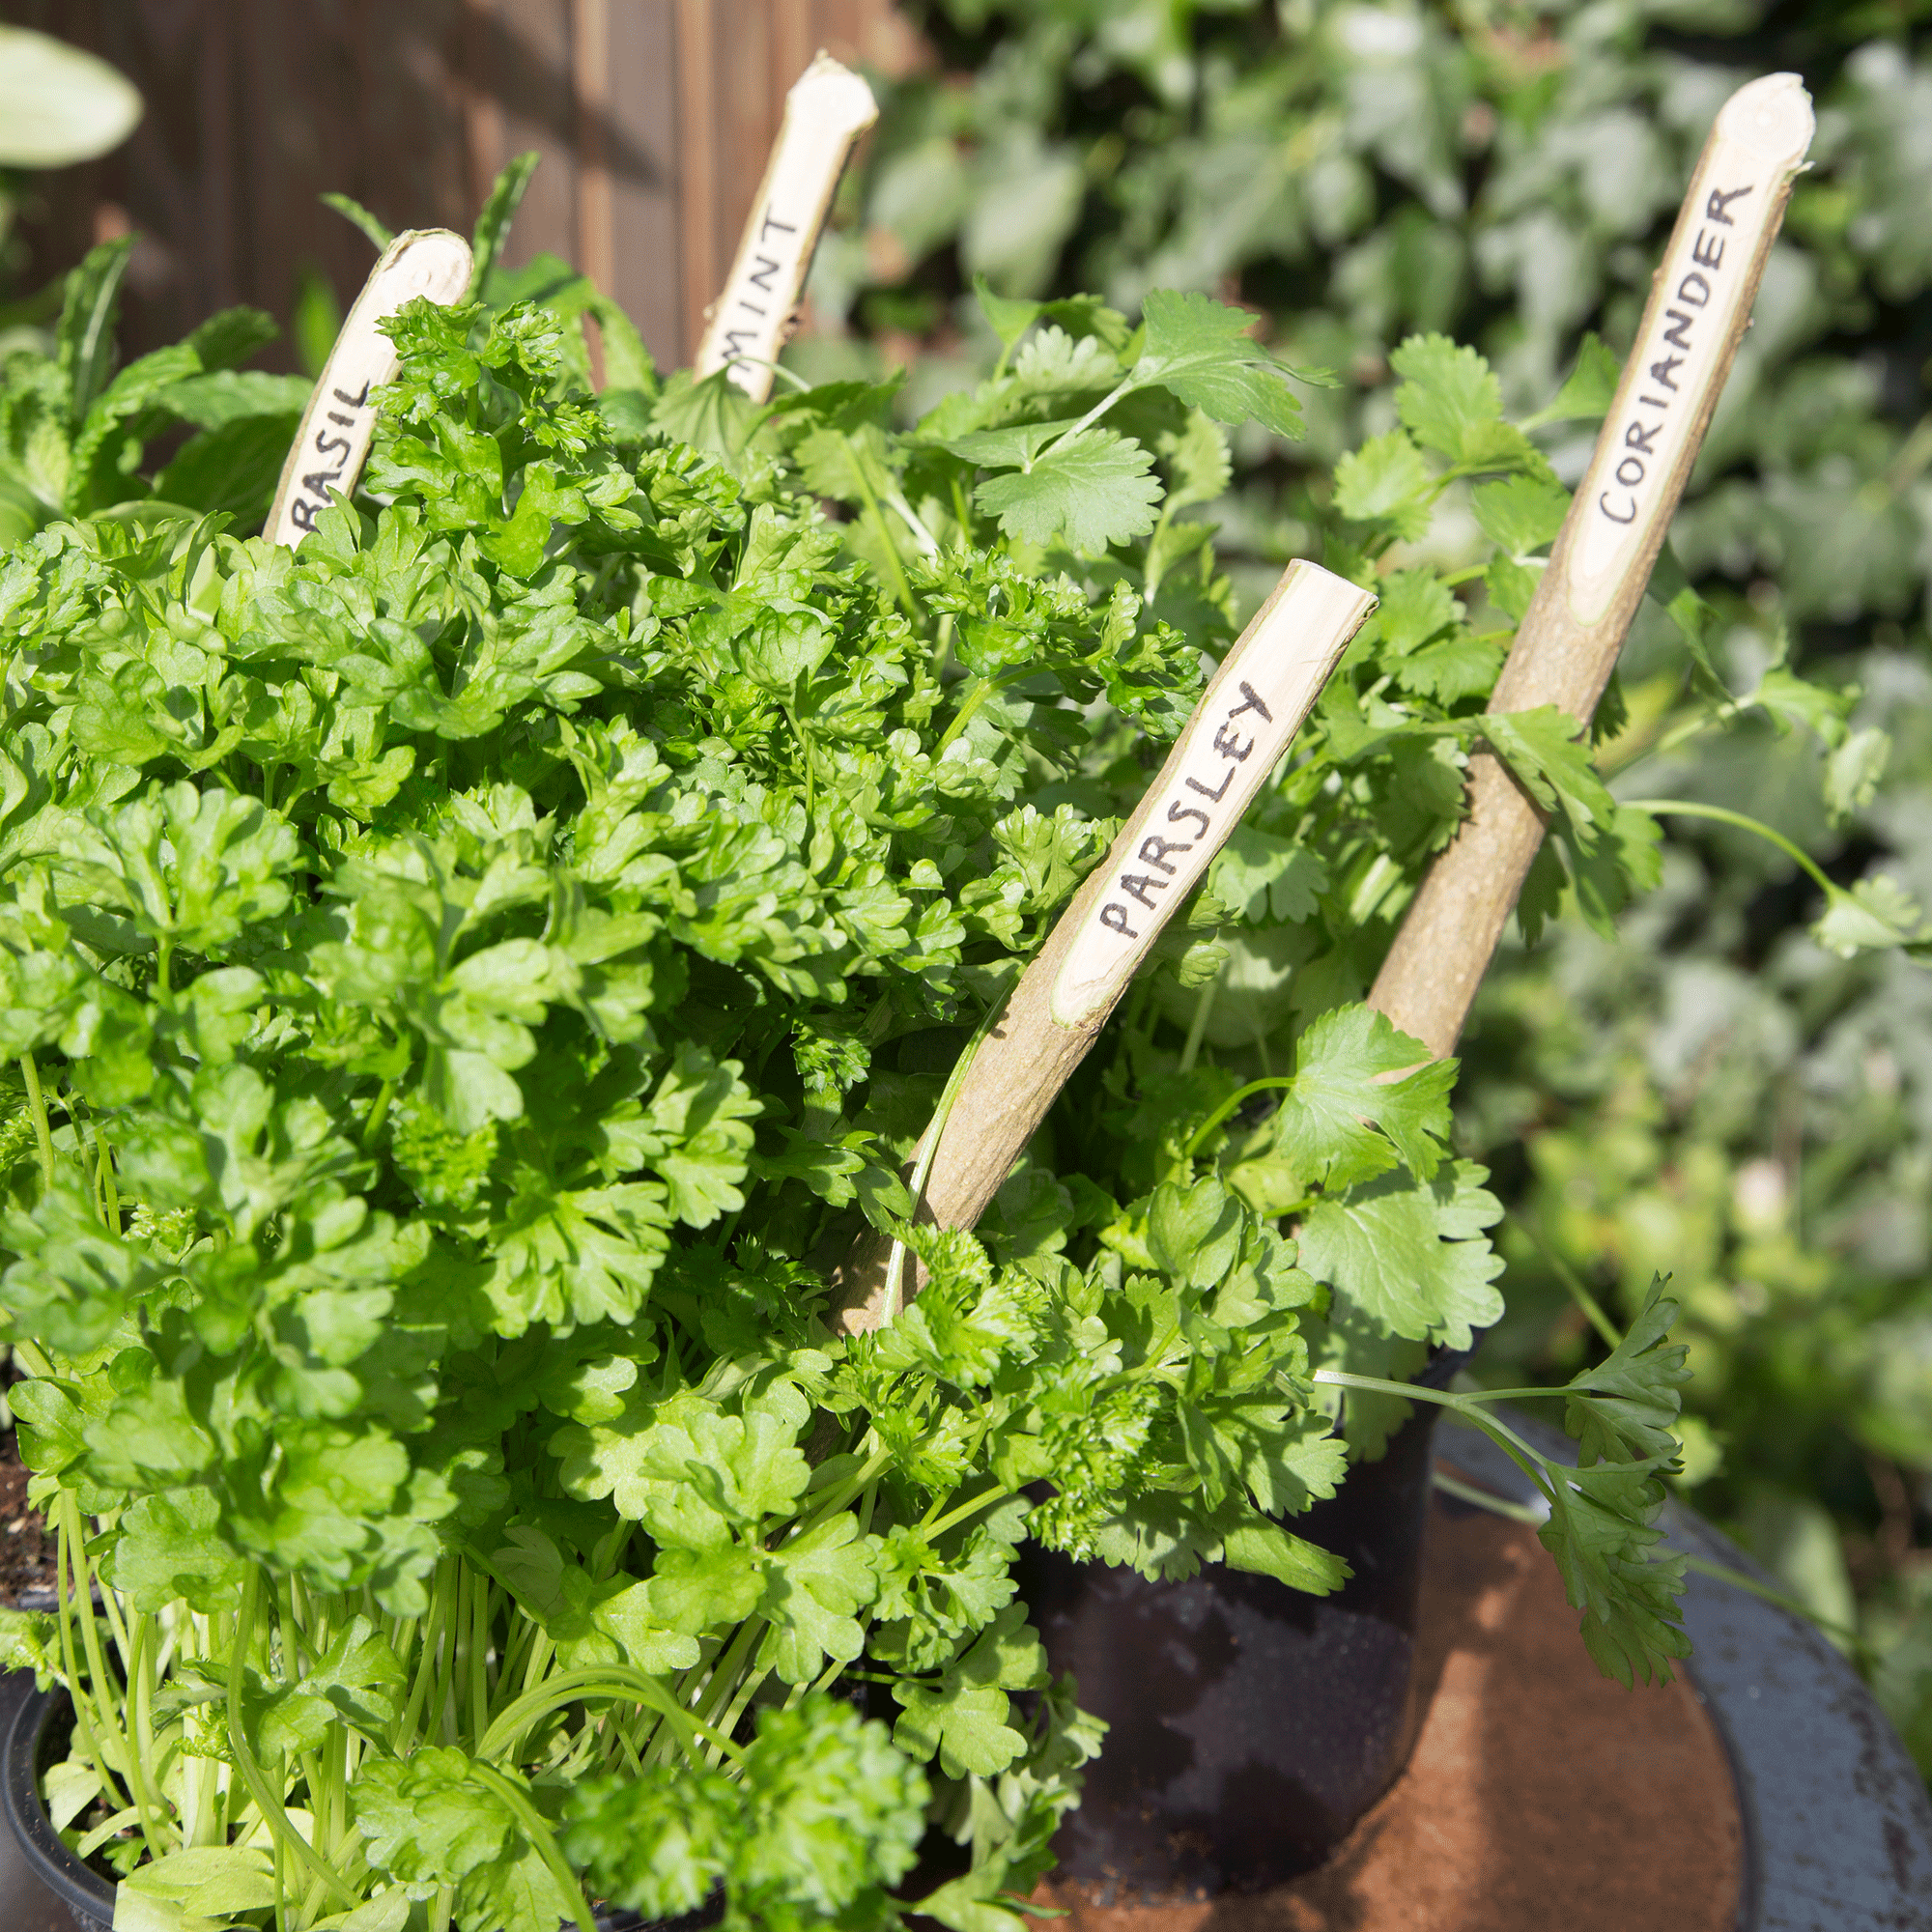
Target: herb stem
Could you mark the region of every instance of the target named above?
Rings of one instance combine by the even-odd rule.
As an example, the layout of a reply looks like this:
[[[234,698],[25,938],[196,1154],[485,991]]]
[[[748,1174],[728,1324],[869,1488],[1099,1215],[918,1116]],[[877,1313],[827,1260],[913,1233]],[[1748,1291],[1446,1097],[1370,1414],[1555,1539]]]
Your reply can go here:
[[[662,1713],[687,1742],[687,1747],[695,1757],[696,1741],[701,1736],[735,1761],[743,1762],[740,1748],[682,1709],[655,1678],[626,1666],[601,1666],[561,1673],[533,1690],[526,1692],[496,1719],[475,1747],[478,1757],[502,1758],[538,1718],[570,1703],[596,1696],[623,1696]]]
[[[21,1056],[19,1063],[24,1080],[30,1116],[42,1166],[43,1189],[50,1193],[54,1183],[54,1153],[48,1118],[35,1056],[29,1052]]]
[[[935,1521],[922,1526],[922,1534],[928,1540],[936,1539],[974,1516],[1015,1493],[1010,1488],[1000,1486],[982,1492],[952,1510]]]
[[[295,1831],[280,1798],[270,1788],[247,1743],[243,1704],[243,1691],[259,1602],[261,1569],[252,1565],[248,1568],[233,1634],[229,1665],[227,1702],[227,1730],[233,1760],[269,1832],[278,1840],[285,1840],[288,1853],[314,1878],[338,1894],[352,1908],[362,1902]]]
[[[1417,1384],[1326,1369],[1316,1370],[1310,1379],[1319,1384],[1390,1395],[1406,1400],[1419,1400],[1453,1410],[1497,1442],[1520,1467],[1551,1494],[1552,1506],[1561,1507],[1556,1479],[1548,1475],[1552,1465],[1526,1441],[1484,1409],[1483,1403],[1512,1395],[1555,1395],[1565,1391],[1552,1389],[1485,1392],[1479,1396],[1432,1389]]]
[[[1599,1302],[1569,1264],[1549,1246],[1534,1224],[1525,1215],[1505,1208],[1505,1219],[1521,1233],[1552,1271],[1598,1333],[1612,1350],[1620,1347],[1624,1337]]]
[[[1199,1055],[1220,982],[1220,974],[1218,970],[1201,989],[1177,1069],[1183,1074],[1192,1070]]]
[[[866,510],[875,528],[884,547],[886,563],[896,593],[909,615],[917,620],[918,607],[900,558],[897,545],[878,497],[874,491],[864,465],[846,438],[847,450],[851,460],[851,469]]]
[[[556,1882],[581,1932],[594,1932],[593,1918],[575,1876],[559,1851],[555,1837],[522,1784],[490,1766],[478,1763],[470,1766],[470,1775],[509,1809]]]
[[[1830,896],[1835,896],[1839,890],[1813,859],[1792,840],[1761,821],[1725,808],[1678,799],[1640,799],[1621,802],[1629,809],[1658,814],[1673,814],[1703,818],[1751,832],[1792,858]]]
[[[986,700],[998,687],[997,680],[979,676],[965,695],[935,747],[933,755],[935,762],[961,733]]]
[[[59,1634],[69,1691],[83,1747],[99,1774],[103,1798],[112,1805],[120,1795],[113,1778],[120,1776],[133,1790],[122,1768],[111,1763],[94,1700],[103,1691],[104,1676],[97,1673],[84,1682],[73,1641],[76,1599],[79,1603],[85,1641],[92,1635],[91,1592],[83,1563],[84,1551],[75,1533],[79,1520],[77,1508],[70,1509],[71,1493],[63,1491],[56,1524],[56,1587]]]
[[[1037,464],[1048,451],[1069,441],[1094,425],[1118,402],[1137,386],[1130,374],[1124,379],[1097,404],[1068,429],[1036,453],[1033,463]]]
[[[1250,1098],[1264,1092],[1291,1087],[1294,1083],[1295,1075],[1263,1077],[1244,1085],[1214,1109],[1185,1146],[1182,1155],[1190,1159],[1196,1156],[1208,1136],[1227,1122]]]

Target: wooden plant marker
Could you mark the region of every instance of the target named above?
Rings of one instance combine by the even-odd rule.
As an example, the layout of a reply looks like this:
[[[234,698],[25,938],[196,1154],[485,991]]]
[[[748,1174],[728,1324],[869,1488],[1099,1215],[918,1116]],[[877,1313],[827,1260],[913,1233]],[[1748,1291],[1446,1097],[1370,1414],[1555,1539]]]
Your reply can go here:
[[[471,256],[469,244],[451,230],[407,230],[385,247],[349,314],[306,409],[285,466],[264,533],[275,544],[295,549],[336,495],[352,494],[370,447],[376,417],[371,389],[394,380],[399,364],[394,345],[376,327],[418,295],[444,305],[461,300],[470,283]]]
[[[1795,177],[1802,169],[1815,128],[1810,101],[1797,74],[1779,73],[1754,80],[1734,94],[1719,112],[1690,184],[1609,413],[1490,702],[1495,714],[1552,705],[1589,721],[1613,668],[1737,352]],[[1469,815],[1427,874],[1371,992],[1370,1003],[1438,1058],[1451,1052],[1545,832],[1545,819],[1498,759],[1483,752],[1470,760]]]
[[[918,1208],[920,1218],[946,1227],[973,1227],[1059,1093],[1092,1044],[1167,923],[1204,874],[1287,750],[1355,633],[1378,602],[1373,594],[1311,562],[1294,562],[1220,666],[1154,782],[1018,982],[995,1028],[982,1039],[946,1117]],[[877,1328],[920,1284],[916,1264],[891,1282],[893,1242],[871,1234],[858,1242],[835,1280],[835,1327],[847,1334]],[[933,1134],[929,1126],[909,1170],[916,1173]]]
[[[722,370],[756,403],[768,401],[775,380],[772,367],[787,337],[819,237],[852,148],[878,117],[877,103],[864,79],[821,51],[787,94],[784,117],[725,286],[711,310],[692,368],[699,379]]]

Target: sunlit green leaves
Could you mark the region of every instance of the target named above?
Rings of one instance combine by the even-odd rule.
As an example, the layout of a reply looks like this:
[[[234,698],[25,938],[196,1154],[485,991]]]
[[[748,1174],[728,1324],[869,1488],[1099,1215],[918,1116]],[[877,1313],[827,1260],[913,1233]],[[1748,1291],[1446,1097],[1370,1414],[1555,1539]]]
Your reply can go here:
[[[1364,1007],[1348,1007],[1315,1019],[1296,1046],[1296,1074],[1280,1095],[1274,1126],[1275,1147],[1303,1177],[1330,1191],[1371,1178],[1401,1162],[1425,1182],[1435,1174],[1449,1131],[1448,1094],[1455,1082],[1456,1061],[1429,1059],[1426,1047],[1399,1033],[1383,1015]]]
[[[1052,445],[1025,469],[994,476],[980,485],[975,499],[1009,534],[1043,545],[1062,538],[1076,551],[1099,551],[1151,530],[1160,483],[1150,475],[1153,457],[1129,439],[1103,429],[1087,429]]]
[[[1492,1285],[1504,1265],[1482,1236],[1500,1215],[1500,1204],[1483,1186],[1488,1172],[1466,1161],[1446,1162],[1427,1183],[1400,1171],[1382,1176],[1340,1197],[1314,1202],[1303,1220],[1299,1242],[1300,1264],[1319,1280],[1329,1282],[1354,1307],[1392,1334],[1468,1348],[1473,1330],[1491,1326],[1502,1313],[1502,1297]]]
[[[797,1923],[807,1912],[832,1922],[910,1868],[924,1824],[925,1779],[887,1740],[885,1725],[865,1720],[843,1701],[813,1694],[792,1709],[768,1709],[745,1753],[740,1780],[685,1766],[579,1784],[569,1799],[563,1841],[570,1858],[593,1871],[600,1889],[616,1902],[655,1917],[675,1915],[703,1903],[715,1883],[725,1885],[733,1913],[777,1923]]]
[[[1199,294],[1155,290],[1144,303],[1145,344],[1132,375],[1138,384],[1158,384],[1219,421],[1234,424],[1256,419],[1280,436],[1301,435],[1300,405],[1287,384],[1286,373],[1249,334],[1254,318]]]

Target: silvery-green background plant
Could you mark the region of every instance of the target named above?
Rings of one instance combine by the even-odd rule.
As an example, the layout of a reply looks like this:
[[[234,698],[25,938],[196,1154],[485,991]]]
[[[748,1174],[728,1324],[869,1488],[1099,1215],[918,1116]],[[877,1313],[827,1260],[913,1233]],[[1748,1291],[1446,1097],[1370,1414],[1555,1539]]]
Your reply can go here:
[[[1932,68],[1922,0],[1597,0],[1576,5],[1115,0],[926,0],[910,8],[937,52],[931,69],[900,80],[813,288],[821,323],[850,333],[811,350],[828,368],[924,351],[915,386],[997,353],[960,291],[976,271],[1010,295],[1094,290],[1127,302],[1152,283],[1208,289],[1259,309],[1276,348],[1347,379],[1311,401],[1309,440],[1293,450],[1244,432],[1227,493],[1184,514],[1209,523],[1243,597],[1254,598],[1283,554],[1320,545],[1336,509],[1323,470],[1356,435],[1391,422],[1390,350],[1413,328],[1441,328],[1489,352],[1514,408],[1540,407],[1588,329],[1627,346],[1691,161],[1725,93],[1754,72],[1799,70],[1820,107],[1813,170],[1801,180],[1746,343],[1672,538],[1677,557],[1712,608],[1707,643],[1724,687],[1747,696],[1785,661],[1846,699],[1834,744],[1762,709],[1720,736],[1671,748],[1686,721],[1723,705],[1660,610],[1640,619],[1620,680],[1631,722],[1599,757],[1618,791],[1739,805],[1798,840],[1840,886],[1887,873],[1922,903],[1932,893],[1932,665],[1924,627],[1932,545],[1932,427],[1923,366],[1932,346]],[[1790,860],[1752,836],[1680,817],[1665,821],[1661,889],[1608,939],[1577,925],[1497,961],[1465,1044],[1457,1138],[1518,1218],[1502,1228],[1511,1312],[1477,1365],[1492,1382],[1566,1375],[1597,1347],[1556,1277],[1567,1266],[1630,1313],[1656,1270],[1672,1270],[1691,1351],[1686,1488],[1823,1615],[1862,1630],[1886,1705],[1932,1772],[1932,1581],[1924,1473],[1932,1466],[1932,985],[1896,951],[1842,959],[1809,936],[1826,896]],[[1487,554],[1466,497],[1445,500],[1427,552],[1451,571]],[[1279,1019],[1225,986],[1208,1037]],[[1548,443],[1558,473],[1574,476],[1588,447],[1588,422]],[[1893,736],[1882,770],[1874,726]]]

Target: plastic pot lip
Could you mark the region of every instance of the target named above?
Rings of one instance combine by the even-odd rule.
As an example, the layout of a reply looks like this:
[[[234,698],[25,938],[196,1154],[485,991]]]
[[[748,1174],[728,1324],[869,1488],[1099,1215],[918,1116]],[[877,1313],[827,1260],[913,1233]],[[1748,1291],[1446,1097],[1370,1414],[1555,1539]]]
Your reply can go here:
[[[110,1932],[115,1911],[115,1884],[75,1858],[54,1830],[38,1794],[39,1755],[49,1725],[69,1703],[65,1691],[33,1689],[13,1709],[0,1748],[0,1804],[4,1804],[7,1824],[38,1880],[67,1907],[78,1924],[92,1932]]]

